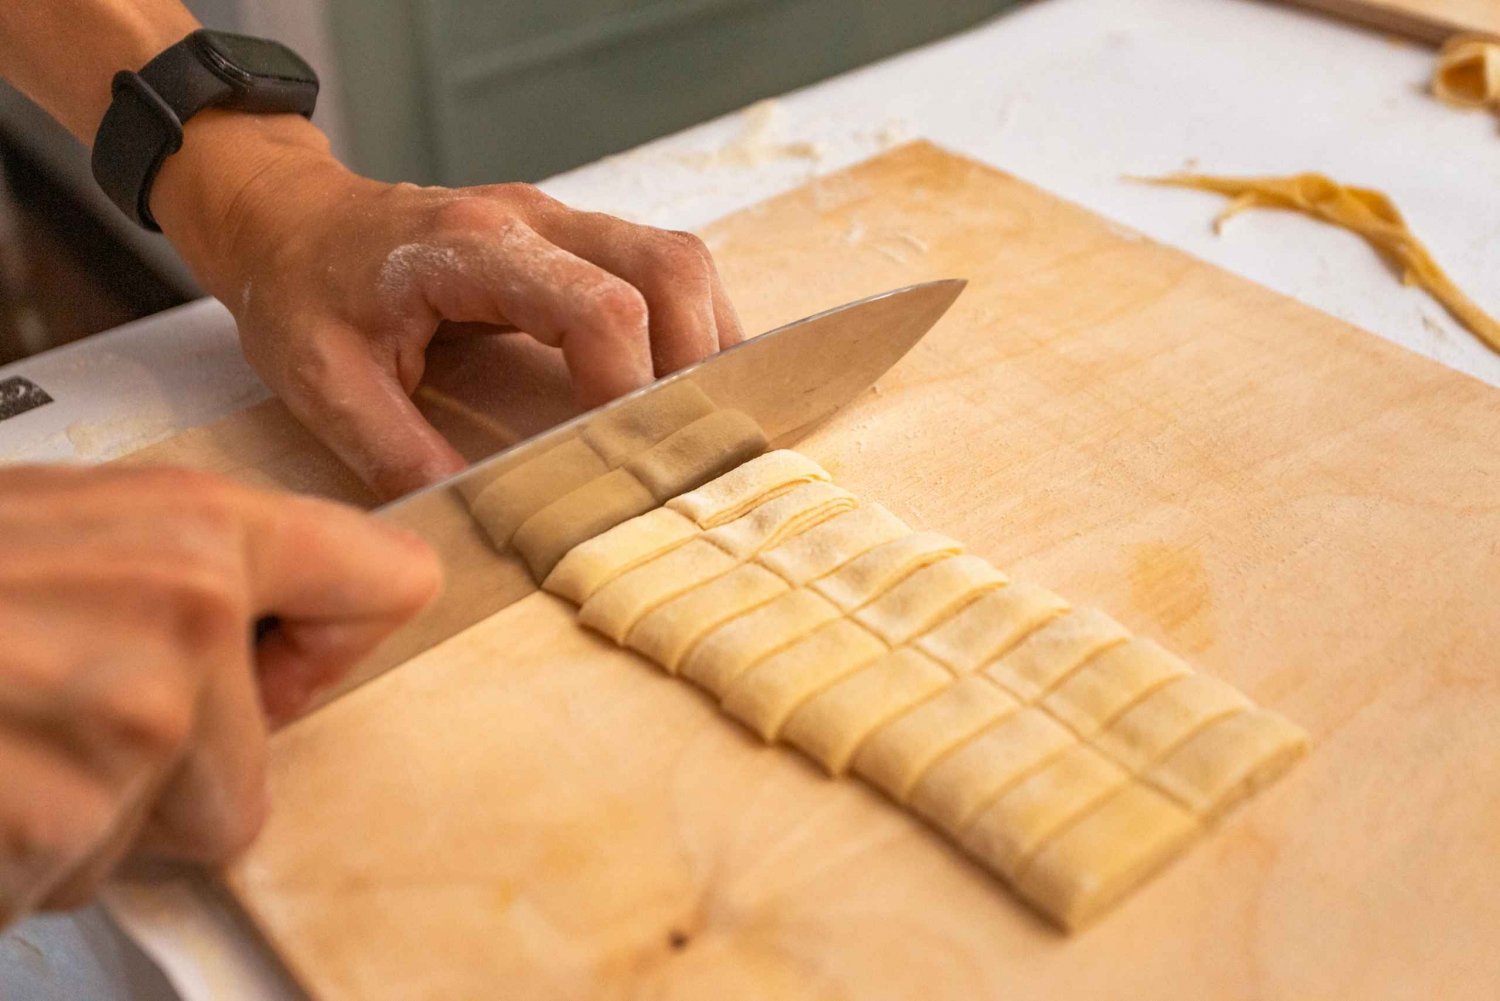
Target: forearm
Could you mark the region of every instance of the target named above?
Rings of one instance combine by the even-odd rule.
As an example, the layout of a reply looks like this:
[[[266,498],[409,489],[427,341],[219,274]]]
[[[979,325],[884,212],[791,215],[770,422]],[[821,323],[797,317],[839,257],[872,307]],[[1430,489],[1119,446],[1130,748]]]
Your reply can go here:
[[[39,104],[86,144],[91,144],[110,102],[112,77],[122,69],[138,70],[157,55],[200,27],[195,17],[177,0],[0,0],[0,74]],[[291,156],[333,166],[324,137],[314,126],[295,116],[256,116],[209,111],[194,117],[186,126],[183,149],[167,160],[152,190],[152,213],[203,284],[221,298],[233,292],[233,251],[228,247],[245,194],[275,164]]]

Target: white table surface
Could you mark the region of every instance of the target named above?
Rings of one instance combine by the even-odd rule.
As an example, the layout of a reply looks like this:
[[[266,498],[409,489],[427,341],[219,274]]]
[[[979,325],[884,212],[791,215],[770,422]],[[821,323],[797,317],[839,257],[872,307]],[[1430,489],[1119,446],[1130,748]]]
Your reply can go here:
[[[743,152],[747,115],[729,116],[547,181],[542,187],[568,202],[664,227],[692,228],[911,137],[924,137],[999,167],[1143,232],[1500,387],[1500,357],[1480,344],[1420,290],[1404,287],[1366,245],[1349,234],[1285,213],[1255,213],[1238,219],[1218,238],[1209,225],[1223,200],[1210,195],[1130,184],[1121,177],[1189,169],[1228,174],[1278,174],[1314,170],[1390,193],[1454,279],[1492,313],[1500,313],[1500,135],[1494,116],[1450,110],[1424,95],[1432,52],[1302,12],[1249,0],[1043,0],[964,34],[789,95],[761,114],[760,156],[713,156],[725,147]],[[266,394],[237,353],[232,321],[218,304],[203,301],[5,368],[41,384],[58,402],[0,423],[0,458],[99,461],[239,409]],[[0,996],[9,1001],[78,998],[118,1001],[167,998],[167,987],[89,911],[82,917],[29,922],[0,940]],[[178,896],[148,891],[125,908],[136,931],[152,939],[179,977],[199,981],[188,997],[284,998],[286,993],[262,985],[225,988],[229,967],[244,950]],[[775,147],[814,143],[815,156]]]

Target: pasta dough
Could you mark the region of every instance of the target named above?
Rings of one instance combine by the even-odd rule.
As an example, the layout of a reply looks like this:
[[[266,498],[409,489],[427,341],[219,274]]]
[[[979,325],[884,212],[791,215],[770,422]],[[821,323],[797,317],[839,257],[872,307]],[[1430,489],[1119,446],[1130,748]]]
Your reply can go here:
[[[1401,273],[1404,283],[1421,285],[1477,337],[1493,349],[1500,352],[1500,322],[1490,316],[1456,286],[1409,227],[1392,201],[1380,191],[1343,185],[1319,174],[1308,173],[1285,177],[1241,178],[1182,174],[1150,179],[1150,183],[1180,186],[1215,192],[1234,199],[1215,221],[1218,228],[1233,215],[1255,207],[1295,210],[1354,232],[1366,240]]]
[[[509,544],[517,528],[528,518],[546,505],[609,471],[604,461],[582,439],[572,439],[495,477],[476,484],[464,483],[473,516],[487,531],[497,548],[503,548]]]
[[[1432,83],[1433,94],[1446,102],[1462,107],[1477,108],[1489,105],[1500,109],[1500,39],[1475,35],[1460,35],[1449,39],[1441,49]]]
[[[647,512],[616,523],[619,512],[657,496],[636,477],[634,460],[533,513],[516,533],[518,548],[536,549],[541,564],[562,541],[605,525],[572,546],[546,577],[547,588],[581,603],[580,620],[710,691],[727,713],[767,740],[798,747],[834,777],[851,771],[943,832],[1055,922],[1072,929],[1102,912],[1242,799],[1286,768],[1307,746],[1300,730],[1096,610],[1074,608],[1048,590],[1009,578],[944,535],[913,531],[879,505],[861,505],[811,461],[787,451],[764,454]],[[650,449],[661,464],[649,478],[658,489],[713,461],[683,443],[702,439],[700,420]]]
[[[652,392],[649,400],[627,400],[588,424],[582,432],[582,437],[611,468],[617,467],[676,432],[718,409],[697,386],[683,379]]]
[[[672,433],[644,452],[630,458],[622,465],[661,503],[685,491],[699,486],[761,453],[767,444],[762,430],[751,418],[737,411],[717,410]]]
[[[580,543],[654,507],[656,500],[636,479],[623,469],[616,469],[581,486],[549,504],[529,517],[516,531],[511,541],[526,562],[535,580],[544,580],[566,553]]]

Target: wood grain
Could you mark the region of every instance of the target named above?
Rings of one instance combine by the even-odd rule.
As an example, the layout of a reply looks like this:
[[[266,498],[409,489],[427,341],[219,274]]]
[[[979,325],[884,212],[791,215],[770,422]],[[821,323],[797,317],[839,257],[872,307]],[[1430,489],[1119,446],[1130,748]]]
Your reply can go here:
[[[1058,935],[932,832],[857,783],[827,780],[792,752],[760,746],[693,689],[578,629],[567,605],[538,593],[275,737],[272,820],[228,884],[320,1001],[525,998],[1285,998],[1493,998],[1500,977],[1500,713],[1500,393],[1304,306],[1132,233],[994,170],[917,143],[732,217],[706,233],[753,330],[904,282],[961,274],[973,282],[950,316],[873,390],[799,446],[849,487],[918,525],[953,535],[1006,570],[1111,613],[1307,728],[1314,744],[1307,760],[1101,923],[1073,939]]]
[[[1436,46],[1457,33],[1478,33],[1500,36],[1500,3],[1495,0],[1289,0],[1291,2],[1364,23],[1381,30],[1404,35]]]

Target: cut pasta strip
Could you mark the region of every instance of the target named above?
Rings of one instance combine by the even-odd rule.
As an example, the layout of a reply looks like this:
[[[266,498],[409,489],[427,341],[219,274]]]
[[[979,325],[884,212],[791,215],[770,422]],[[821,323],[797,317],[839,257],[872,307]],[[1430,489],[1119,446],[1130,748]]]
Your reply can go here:
[[[1251,701],[1231,686],[1213,677],[1194,673],[1176,679],[1127,710],[1104,731],[1093,738],[1095,746],[1134,773],[1142,771],[1208,723],[1251,707]]]
[[[960,833],[978,809],[1022,777],[1077,743],[1077,738],[1048,714],[1034,707],[1025,707],[1004,717],[987,729],[947,753],[925,770],[912,788],[909,803],[916,812],[950,834]]]
[[[516,531],[511,541],[526,562],[535,580],[543,581],[565,554],[579,544],[627,520],[652,509],[656,504],[655,497],[626,470],[616,469],[581,486],[549,504],[529,517]]]
[[[1276,713],[1257,708],[1227,716],[1199,731],[1145,773],[1145,779],[1209,821],[1284,772],[1306,749],[1306,735]]]
[[[991,870],[1014,880],[1022,860],[1030,856],[1042,843],[1072,821],[1077,820],[1131,779],[1126,771],[1088,745],[1074,744],[981,808],[960,837],[964,847]]]
[[[918,570],[856,612],[853,617],[892,645],[901,645],[986,591],[1008,584],[1008,578],[982,558],[970,555],[960,555],[936,562]]]
[[[609,468],[587,443],[579,439],[572,439],[497,475],[472,482],[466,479],[460,486],[476,521],[485,529],[497,548],[507,547],[516,531],[525,520],[545,506],[608,472]]]
[[[649,401],[627,401],[589,423],[581,433],[582,438],[598,453],[611,468],[617,467],[681,429],[716,410],[715,405],[698,387],[687,381],[680,381],[653,392]]]
[[[744,672],[730,685],[723,698],[723,709],[759,734],[765,741],[775,740],[786,717],[808,699],[886,652],[885,645],[862,627],[846,619],[836,619],[813,633],[769,656]]]
[[[767,444],[761,427],[740,411],[718,410],[699,419],[666,437],[648,450],[627,460],[622,467],[634,475],[659,503],[699,486],[761,453]]]
[[[1201,831],[1193,815],[1155,790],[1135,783],[1127,783],[1043,846],[1023,864],[1011,881],[1020,893],[1040,911],[1067,928],[1076,929],[1113,904],[1178,853]]]
[[[838,608],[816,594],[804,589],[794,589],[764,605],[724,624],[712,631],[692,648],[682,662],[680,673],[721,698],[741,673],[760,660],[840,616]]]
[[[941,755],[984,729],[1001,717],[1018,709],[1018,702],[986,679],[973,676],[952,683],[932,697],[885,724],[868,737],[855,754],[854,771],[901,804],[907,801],[912,787],[931,763]]]
[[[918,640],[917,646],[956,674],[966,674],[1002,655],[1038,627],[1068,610],[1066,601],[1044,588],[1025,582],[1016,582],[1005,587],[988,592]]]
[[[1132,704],[1166,683],[1190,673],[1189,666],[1148,639],[1137,637],[1101,651],[1063,681],[1043,699],[1041,705],[1086,740],[1111,722]]]
[[[698,528],[691,520],[672,510],[655,508],[579,544],[569,551],[545,579],[543,589],[581,605],[600,587],[621,574],[685,543],[698,534]]]
[[[829,520],[762,553],[759,560],[795,585],[803,586],[838,569],[871,549],[910,533],[910,529],[897,517],[878,504],[866,504]]]
[[[1077,609],[1053,619],[980,672],[1026,702],[1037,701],[1052,687],[1091,657],[1110,646],[1125,641],[1130,635],[1119,623],[1103,613],[1092,609]]]
[[[763,604],[789,589],[789,585],[777,575],[755,564],[745,564],[659,605],[636,622],[626,635],[626,645],[649,657],[672,674],[676,673],[681,659],[694,642],[718,625]]]
[[[858,501],[846,491],[829,483],[815,481],[797,486],[751,510],[743,516],[706,532],[704,537],[741,560],[751,560],[764,549],[770,548],[856,506]]]
[[[831,478],[821,466],[797,452],[783,449],[769,452],[749,461],[711,482],[667,502],[667,507],[691,519],[700,527],[707,529],[738,519],[754,508],[799,485],[817,481],[826,482]]]
[[[717,547],[701,539],[695,539],[617,577],[599,589],[585,602],[580,611],[580,622],[601,633],[621,644],[631,628],[652,609],[700,584],[726,573],[737,565],[734,559]]]
[[[885,592],[909,575],[927,565],[958,554],[962,547],[952,539],[935,533],[922,532],[905,535],[872,549],[853,560],[832,574],[813,582],[812,587],[846,612],[852,612]]]
[[[873,730],[944,687],[951,679],[949,672],[926,655],[909,648],[893,651],[821,692],[796,709],[781,730],[781,739],[795,746],[822,765],[830,775],[842,775],[859,745]]]

